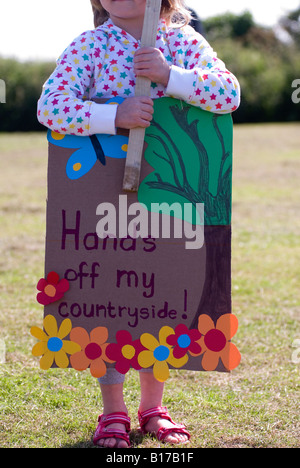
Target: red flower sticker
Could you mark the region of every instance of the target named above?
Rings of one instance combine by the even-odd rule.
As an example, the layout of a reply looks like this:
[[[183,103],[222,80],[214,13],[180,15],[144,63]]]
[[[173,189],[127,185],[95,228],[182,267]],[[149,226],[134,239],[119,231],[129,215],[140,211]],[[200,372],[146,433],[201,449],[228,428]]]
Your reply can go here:
[[[202,350],[198,342],[201,337],[201,333],[196,329],[188,329],[186,325],[180,323],[175,329],[175,334],[170,334],[167,338],[167,342],[170,346],[174,346],[173,354],[176,359],[180,359],[187,354],[187,352],[191,353],[194,356],[200,355]]]
[[[37,286],[38,291],[41,291],[37,295],[37,301],[44,306],[60,300],[69,289],[69,284],[68,280],[64,279],[60,279],[59,275],[55,272],[50,272],[47,277],[47,279],[41,278],[38,283]]]
[[[131,334],[127,331],[117,331],[116,337],[117,343],[112,343],[108,345],[106,352],[108,357],[117,362],[115,367],[118,372],[122,374],[126,374],[129,370],[131,366],[132,367],[137,370],[142,369],[138,362],[138,356],[141,351],[146,349],[141,344],[140,340],[133,341]]]

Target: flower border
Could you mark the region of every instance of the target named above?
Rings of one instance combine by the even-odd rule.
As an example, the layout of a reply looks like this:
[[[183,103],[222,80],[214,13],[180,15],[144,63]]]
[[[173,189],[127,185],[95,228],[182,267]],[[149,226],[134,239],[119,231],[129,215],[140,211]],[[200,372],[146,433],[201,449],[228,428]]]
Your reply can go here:
[[[238,320],[232,313],[223,315],[214,323],[210,316],[204,314],[199,317],[198,329],[189,330],[185,324],[178,324],[175,329],[165,325],[158,331],[158,338],[149,333],[143,333],[138,340],[133,340],[129,332],[125,330],[117,331],[114,343],[108,343],[109,333],[107,327],[96,327],[89,334],[84,328],[78,327],[73,328],[71,319],[64,319],[59,328],[55,316],[49,315],[44,318],[44,330],[37,327],[31,327],[31,334],[40,341],[32,348],[32,354],[40,358],[40,369],[47,370],[55,363],[60,368],[71,367],[79,371],[89,369],[92,376],[97,378],[106,374],[106,363],[114,363],[117,370],[125,375],[131,367],[137,369],[153,367],[154,376],[158,381],[165,382],[169,377],[169,366],[179,369],[185,366],[190,359],[201,358],[201,364],[204,371],[213,371],[218,369],[221,362],[226,371],[232,371],[240,364],[241,356],[237,348],[231,341],[238,328]],[[71,339],[66,339],[68,335]]]

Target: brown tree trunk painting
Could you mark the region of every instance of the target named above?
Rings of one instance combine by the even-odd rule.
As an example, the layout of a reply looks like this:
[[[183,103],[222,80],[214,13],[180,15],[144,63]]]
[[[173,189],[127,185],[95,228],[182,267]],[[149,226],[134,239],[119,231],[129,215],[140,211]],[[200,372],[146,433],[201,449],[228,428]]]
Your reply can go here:
[[[206,271],[204,287],[200,303],[196,314],[189,328],[197,328],[198,324],[198,319],[201,314],[208,314],[216,322],[221,315],[231,312],[232,307],[231,302],[231,226],[205,226],[206,260]]]

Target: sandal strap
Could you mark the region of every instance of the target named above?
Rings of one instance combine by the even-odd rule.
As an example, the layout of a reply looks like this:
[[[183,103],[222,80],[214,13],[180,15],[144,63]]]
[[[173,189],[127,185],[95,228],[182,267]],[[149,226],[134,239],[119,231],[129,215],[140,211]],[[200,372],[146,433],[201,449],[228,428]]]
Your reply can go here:
[[[121,439],[125,440],[129,447],[130,443],[129,435],[130,429],[130,421],[131,421],[129,417],[126,413],[122,412],[116,412],[106,415],[100,415],[98,419],[99,424],[97,428],[93,440],[93,444],[94,442],[95,446],[100,439],[114,438]],[[119,429],[111,428],[106,429],[107,426],[113,424],[124,424],[126,432]]]
[[[175,424],[175,426],[170,428],[163,428],[163,427],[158,430],[156,436],[159,442],[160,441],[164,441],[167,436],[172,433],[182,434],[185,435],[190,439],[191,435],[190,434],[186,429],[184,425]]]
[[[130,424],[131,420],[129,416],[124,412],[117,412],[106,415],[103,414],[99,416],[98,421],[98,422],[102,424],[104,428],[111,424],[116,424],[116,423],[120,424],[124,424],[127,432],[131,431],[130,430]]]

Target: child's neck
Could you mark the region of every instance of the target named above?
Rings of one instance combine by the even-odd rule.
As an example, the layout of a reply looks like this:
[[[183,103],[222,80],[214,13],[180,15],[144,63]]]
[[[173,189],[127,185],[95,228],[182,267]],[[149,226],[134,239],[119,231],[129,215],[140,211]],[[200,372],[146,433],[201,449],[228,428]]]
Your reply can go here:
[[[120,28],[124,30],[136,39],[139,40],[141,39],[142,35],[144,19],[142,16],[141,18],[127,19],[119,18],[112,15],[111,14],[111,19],[114,24]]]

